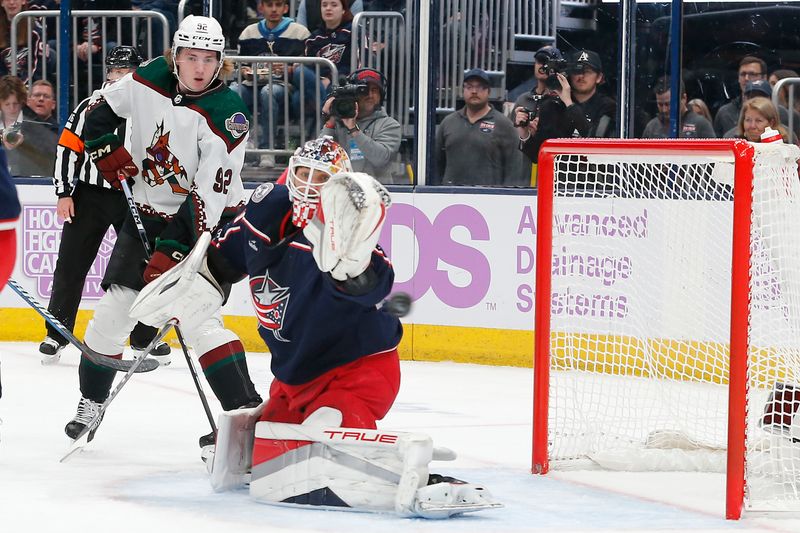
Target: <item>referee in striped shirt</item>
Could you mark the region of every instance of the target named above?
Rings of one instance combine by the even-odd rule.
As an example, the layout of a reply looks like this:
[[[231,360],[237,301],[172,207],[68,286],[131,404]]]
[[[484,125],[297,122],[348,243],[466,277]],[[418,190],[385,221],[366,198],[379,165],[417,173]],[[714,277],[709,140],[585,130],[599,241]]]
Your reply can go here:
[[[99,173],[84,150],[83,126],[90,97],[82,101],[72,112],[59,138],[53,177],[57,199],[57,214],[66,221],[63,228],[48,310],[68,328],[73,329],[86,277],[109,226],[113,226],[118,233],[129,210],[123,193],[113,188]],[[106,83],[110,84],[135,70],[143,60],[136,48],[129,46],[117,46],[109,51],[106,58]],[[47,336],[39,347],[43,364],[56,364],[59,360],[61,351],[68,341],[46,322]],[[134,349],[146,347],[155,335],[156,329],[138,323],[131,335],[131,345]],[[161,341],[151,352],[163,365],[169,363],[170,346]],[[120,127],[120,138],[127,139],[124,122]]]

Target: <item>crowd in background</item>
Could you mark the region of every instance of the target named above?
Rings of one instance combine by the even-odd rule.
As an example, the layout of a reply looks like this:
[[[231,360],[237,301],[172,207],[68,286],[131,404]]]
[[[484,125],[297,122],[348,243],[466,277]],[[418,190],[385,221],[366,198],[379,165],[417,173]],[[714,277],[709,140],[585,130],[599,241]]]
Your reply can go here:
[[[295,17],[290,17],[290,0],[247,0],[222,18],[230,43],[241,56],[302,57],[328,59],[338,68],[338,81],[328,69],[290,62],[240,65],[230,84],[253,113],[254,125],[249,146],[258,155],[246,159],[257,179],[274,179],[287,161],[274,153],[290,150],[307,138],[330,134],[345,148],[357,169],[372,173],[385,183],[413,183],[400,151],[404,140],[401,124],[386,111],[389,83],[386,73],[351,64],[352,16],[361,11],[403,11],[404,2],[393,0],[300,0]],[[466,72],[461,89],[463,107],[439,118],[434,149],[436,166],[428,185],[471,185],[536,186],[538,150],[546,139],[569,137],[618,137],[616,101],[606,93],[603,64],[597,51],[582,49],[566,55],[554,46],[544,46],[534,54],[533,77],[508,91],[505,105],[490,98],[492,82],[488,73],[477,68]],[[10,20],[22,10],[59,9],[59,0],[1,0],[0,5],[0,121],[3,143],[13,175],[52,177],[59,129],[56,117],[56,87],[49,80],[55,80],[55,25],[25,17],[18,28],[15,55],[10,40]],[[778,130],[785,142],[796,143],[800,134],[800,114],[790,106],[786,89],[782,90],[777,108],[772,102],[772,88],[780,79],[798,77],[796,72],[781,68],[770,73],[764,59],[745,55],[738,65],[739,93],[712,114],[703,100],[689,99],[681,79],[679,138],[741,138],[757,143],[766,127]],[[85,66],[77,69],[76,91],[96,90],[106,75],[101,70],[88,81],[89,65],[102,69],[104,52],[119,44],[133,44],[145,52],[145,58],[160,55],[164,28],[159,24],[139,24],[139,32],[131,34],[130,19],[119,26],[80,18],[73,54]],[[656,112],[652,118],[636,113],[636,130],[642,138],[670,138],[670,79],[662,76],[651,89]],[[119,0],[104,2],[73,0],[72,9],[108,9],[156,11],[166,17],[170,36],[179,21],[177,0]],[[335,92],[337,83],[362,87],[353,96]],[[133,34],[134,43],[120,43]],[[17,62],[16,76],[11,75],[13,62]]]

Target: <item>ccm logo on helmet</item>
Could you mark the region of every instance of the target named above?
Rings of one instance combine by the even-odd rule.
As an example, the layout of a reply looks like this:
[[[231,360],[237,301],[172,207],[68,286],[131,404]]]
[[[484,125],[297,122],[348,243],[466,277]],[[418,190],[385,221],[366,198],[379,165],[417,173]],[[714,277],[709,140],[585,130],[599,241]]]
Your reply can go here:
[[[399,435],[391,434],[385,434],[374,432],[346,431],[323,430],[324,434],[328,435],[329,440],[334,441],[334,440],[341,441],[349,440],[369,442],[377,442],[387,444],[396,444]]]

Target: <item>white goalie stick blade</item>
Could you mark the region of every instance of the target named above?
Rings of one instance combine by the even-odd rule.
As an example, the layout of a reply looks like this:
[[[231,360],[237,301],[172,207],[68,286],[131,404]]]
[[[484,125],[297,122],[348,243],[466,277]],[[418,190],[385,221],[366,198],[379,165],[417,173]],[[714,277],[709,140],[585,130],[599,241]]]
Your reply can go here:
[[[104,414],[109,405],[119,393],[123,387],[137,371],[138,367],[148,360],[147,355],[154,346],[163,339],[174,326],[176,322],[171,320],[163,327],[143,351],[141,356],[132,361],[132,366],[122,378],[111,392],[103,404],[99,408],[98,412],[75,439],[59,462],[65,462],[77,452],[81,450],[88,442],[90,432],[98,427],[102,419]]]

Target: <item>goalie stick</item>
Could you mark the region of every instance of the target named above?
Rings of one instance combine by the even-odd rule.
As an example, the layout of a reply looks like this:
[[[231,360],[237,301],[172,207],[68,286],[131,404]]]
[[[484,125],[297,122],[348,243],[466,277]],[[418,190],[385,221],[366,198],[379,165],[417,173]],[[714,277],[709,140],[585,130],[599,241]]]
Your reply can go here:
[[[99,353],[91,349],[75,337],[71,331],[67,328],[13,279],[8,279],[7,285],[35,310],[67,340],[81,351],[83,355],[94,364],[116,371],[127,372],[135,365],[136,360],[125,360],[115,359]],[[155,359],[149,359],[136,366],[136,372],[148,372],[156,369],[160,365]]]
[[[110,404],[119,393],[123,387],[137,371],[138,367],[151,360],[146,357],[150,350],[165,337],[169,330],[173,328],[176,323],[176,320],[169,320],[162,328],[146,348],[141,356],[132,361],[132,366],[122,378],[99,408],[98,412],[75,439],[68,449],[66,453],[59,461],[64,462],[85,446],[88,442],[90,432],[98,426],[102,419],[105,412]]]

